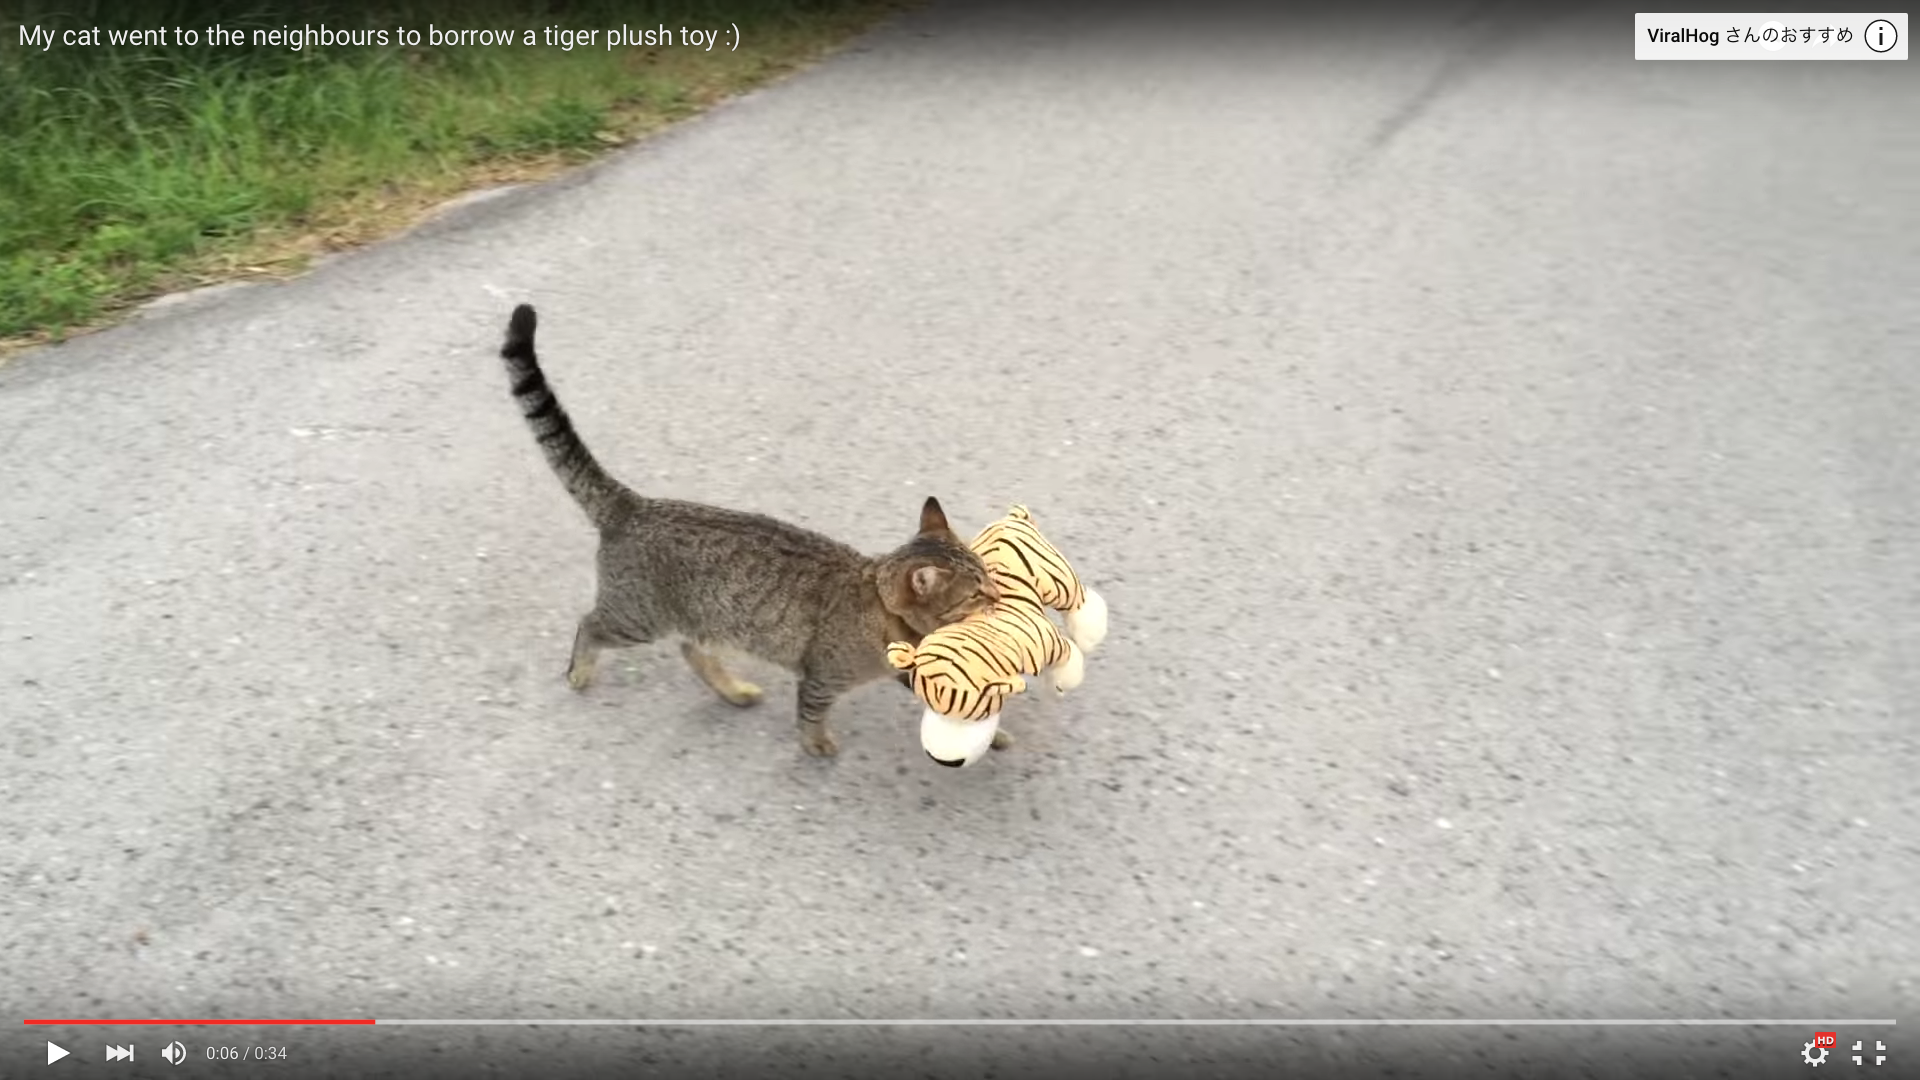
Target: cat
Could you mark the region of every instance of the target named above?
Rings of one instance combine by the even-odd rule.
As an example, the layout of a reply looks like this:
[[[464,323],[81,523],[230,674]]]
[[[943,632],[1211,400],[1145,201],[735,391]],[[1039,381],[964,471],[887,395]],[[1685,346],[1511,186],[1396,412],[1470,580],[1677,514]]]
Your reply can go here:
[[[983,562],[950,527],[936,497],[924,502],[915,536],[888,554],[872,557],[823,535],[763,515],[638,494],[611,476],[585,446],[545,378],[535,352],[536,311],[523,303],[512,310],[501,351],[514,397],[553,470],[600,534],[595,605],[579,621],[565,678],[576,691],[590,686],[601,651],[678,636],[688,666],[722,699],[742,708],[761,701],[764,691],[727,670],[715,650],[734,649],[784,667],[798,677],[796,720],[805,753],[825,759],[838,753],[828,716],[836,700],[867,681],[900,677],[885,658],[890,641],[918,642],[924,634],[992,606],[996,594]]]

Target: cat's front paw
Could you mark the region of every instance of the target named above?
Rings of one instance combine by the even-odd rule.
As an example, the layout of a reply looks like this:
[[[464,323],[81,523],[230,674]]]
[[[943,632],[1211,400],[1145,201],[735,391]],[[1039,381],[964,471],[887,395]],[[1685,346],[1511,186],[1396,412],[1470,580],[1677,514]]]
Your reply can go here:
[[[595,667],[591,664],[581,664],[577,663],[569,666],[566,672],[566,681],[573,690],[577,692],[586,690],[593,682],[595,675]]]
[[[809,724],[801,730],[801,742],[803,750],[810,756],[817,758],[831,758],[837,755],[838,750],[837,743],[830,732],[823,725]]]

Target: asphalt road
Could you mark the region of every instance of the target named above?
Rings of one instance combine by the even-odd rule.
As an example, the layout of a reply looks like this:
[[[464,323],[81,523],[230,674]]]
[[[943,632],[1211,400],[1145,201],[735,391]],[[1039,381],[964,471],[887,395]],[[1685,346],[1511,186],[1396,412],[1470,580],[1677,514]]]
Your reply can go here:
[[[1807,1029],[1326,1029],[24,1029],[25,1017],[733,1018],[1903,1018],[1920,1016],[1916,740],[1920,710],[1920,73],[1909,63],[1639,63],[1626,43],[1632,8],[1545,15],[1488,7],[1416,20],[1296,13],[1248,24],[1061,6],[949,4],[903,17],[826,64],[560,182],[484,201],[287,285],[232,291],[14,360],[0,375],[0,1005],[9,1075],[154,1075],[165,1040],[290,1044],[276,1075],[476,1073],[624,1062],[662,1070],[1022,1076],[1081,1065],[1109,1076],[1231,1075],[1279,1060],[1329,1075],[1394,1064],[1403,1074],[1798,1075]],[[580,697],[561,678],[574,620],[590,600],[592,535],[534,449],[493,352],[516,301],[541,308],[543,359],[591,446],[637,488],[776,514],[879,551],[904,535],[929,492],[967,529],[1022,501],[1112,603],[1113,633],[1075,696],[1010,712],[1017,748],[960,772],[921,756],[911,698],[882,684],[842,705],[836,762],[801,755],[780,675],[757,712],[718,704],[666,647],[610,656],[601,685]],[[1914,1057],[1910,1029],[1840,1028]],[[106,1041],[138,1041],[138,1066],[98,1064]],[[44,1067],[46,1037],[77,1053]]]

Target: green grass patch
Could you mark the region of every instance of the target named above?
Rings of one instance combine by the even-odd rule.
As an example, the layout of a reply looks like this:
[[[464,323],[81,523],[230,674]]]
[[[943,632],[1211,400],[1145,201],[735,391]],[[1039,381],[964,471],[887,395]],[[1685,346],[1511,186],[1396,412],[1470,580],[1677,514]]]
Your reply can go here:
[[[545,175],[806,62],[903,5],[896,0],[477,0],[396,0],[372,15],[368,5],[249,0],[155,3],[128,15],[123,4],[29,2],[0,9],[0,339],[54,339],[163,290],[238,276],[294,271],[313,253],[366,241],[416,218],[424,207],[477,183]],[[506,45],[429,46],[425,29],[658,27],[740,30],[739,49],[723,39],[715,48]],[[202,34],[199,44],[23,45],[21,28],[51,32],[194,28]],[[252,40],[255,32],[324,26],[333,31],[386,30],[388,45],[300,47]],[[247,33],[247,44],[210,46],[204,32],[215,24]],[[401,25],[422,33],[421,45],[401,45],[394,31]]]

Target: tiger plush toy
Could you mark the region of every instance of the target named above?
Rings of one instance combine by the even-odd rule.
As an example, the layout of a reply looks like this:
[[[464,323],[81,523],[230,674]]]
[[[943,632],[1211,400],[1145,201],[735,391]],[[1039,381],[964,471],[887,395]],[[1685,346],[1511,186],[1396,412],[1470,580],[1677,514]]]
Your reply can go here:
[[[1006,697],[1026,691],[1025,676],[1046,675],[1057,693],[1066,693],[1082,682],[1085,655],[1097,648],[1107,633],[1107,612],[1104,598],[1081,582],[1062,553],[1037,530],[1026,507],[1015,505],[1004,518],[987,526],[970,545],[986,566],[999,596],[988,611],[926,634],[917,647],[901,641],[889,645],[888,662],[909,675],[909,684],[926,706],[920,735],[927,755],[942,765],[961,767],[975,763],[990,748],[1007,744],[997,724]],[[1048,608],[1062,613],[1066,627],[1064,635],[1048,617]]]

